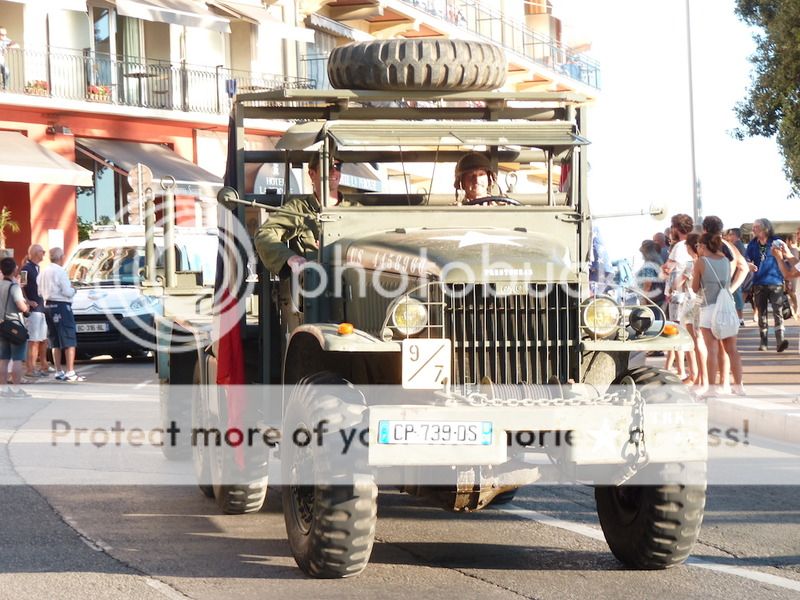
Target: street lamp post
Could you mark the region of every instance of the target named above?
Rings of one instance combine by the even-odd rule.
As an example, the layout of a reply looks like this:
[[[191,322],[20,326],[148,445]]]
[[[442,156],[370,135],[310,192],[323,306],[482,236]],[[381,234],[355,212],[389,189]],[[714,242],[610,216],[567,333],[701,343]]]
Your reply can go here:
[[[691,164],[692,190],[692,201],[693,219],[696,224],[701,220],[701,207],[699,193],[699,188],[696,169],[695,138],[694,111],[693,76],[692,53],[692,44],[690,10],[689,0],[686,0],[686,22],[687,44],[688,70],[689,111],[690,129],[690,142]]]

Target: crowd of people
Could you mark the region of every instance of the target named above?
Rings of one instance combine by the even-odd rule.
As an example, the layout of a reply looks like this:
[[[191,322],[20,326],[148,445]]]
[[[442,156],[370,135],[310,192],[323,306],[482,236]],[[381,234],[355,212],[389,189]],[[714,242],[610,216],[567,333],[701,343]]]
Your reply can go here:
[[[24,382],[52,376],[58,381],[82,381],[83,377],[75,373],[74,366],[77,343],[75,318],[72,313],[71,304],[75,291],[63,266],[65,258],[63,249],[56,247],[49,250],[50,265],[39,271],[46,252],[40,244],[32,244],[21,268],[12,257],[5,257],[0,260],[0,305],[4,306],[2,321],[23,324],[27,334],[27,341],[16,342],[0,335],[0,372],[8,379],[0,384],[0,397],[27,398],[31,395],[21,387]],[[54,367],[48,363],[48,349],[52,352]]]
[[[774,348],[778,353],[784,352],[789,346],[785,331],[785,319],[797,314],[794,280],[800,277],[800,254],[795,235],[781,241],[768,219],[758,219],[753,223],[751,240],[745,246],[738,228],[724,230],[722,220],[715,216],[707,216],[697,225],[688,214],[676,214],[671,219],[670,227],[642,242],[640,248],[643,265],[636,273],[637,288],[652,301],[663,308],[667,318],[683,324],[694,342],[692,350],[667,352],[665,356],[665,368],[676,372],[683,382],[693,386],[698,395],[705,396],[719,393],[745,395],[741,360],[735,334],[719,340],[713,332],[712,319],[720,292],[727,289],[733,296],[740,327],[744,326],[744,305],[749,300],[759,331],[759,351],[770,351],[769,314],[771,308],[775,343]]]

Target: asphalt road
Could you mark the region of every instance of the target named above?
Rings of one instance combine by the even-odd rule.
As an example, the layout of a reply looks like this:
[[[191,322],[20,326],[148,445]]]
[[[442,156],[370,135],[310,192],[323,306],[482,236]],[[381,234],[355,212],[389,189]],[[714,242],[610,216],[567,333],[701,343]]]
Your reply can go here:
[[[392,491],[380,495],[377,536],[370,564],[362,575],[349,580],[325,581],[306,579],[295,566],[286,543],[279,496],[271,490],[266,506],[259,513],[239,516],[221,515],[195,486],[25,485],[5,443],[0,454],[0,471],[7,485],[0,487],[3,515],[0,531],[0,598],[250,598],[275,595],[284,598],[396,598],[400,597],[479,598],[662,598],[800,598],[800,490],[795,487],[717,487],[710,489],[703,529],[690,564],[663,572],[625,571],[609,552],[598,526],[591,489],[576,486],[560,487],[532,486],[524,489],[511,506],[460,516],[426,506],[417,499]],[[136,385],[155,379],[151,362],[93,362],[79,365],[89,381]],[[47,400],[19,401],[2,400],[2,430],[6,440],[15,427],[47,408]]]

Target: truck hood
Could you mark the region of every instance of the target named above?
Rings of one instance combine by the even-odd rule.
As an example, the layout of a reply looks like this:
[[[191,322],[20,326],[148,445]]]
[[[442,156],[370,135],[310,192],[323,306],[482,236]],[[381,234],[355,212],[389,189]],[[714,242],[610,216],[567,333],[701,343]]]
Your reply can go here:
[[[404,274],[413,277],[435,276],[445,282],[500,281],[566,281],[576,279],[576,268],[570,256],[571,247],[560,240],[545,233],[487,227],[483,228],[436,228],[402,229],[372,235],[349,243],[343,243],[347,266]]]

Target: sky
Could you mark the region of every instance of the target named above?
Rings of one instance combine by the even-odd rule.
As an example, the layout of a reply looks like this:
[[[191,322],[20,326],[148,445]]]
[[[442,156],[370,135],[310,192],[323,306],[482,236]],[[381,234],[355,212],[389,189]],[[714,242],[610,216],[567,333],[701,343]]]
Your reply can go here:
[[[554,0],[554,14],[562,19],[565,39],[590,39],[592,46],[588,55],[601,63],[601,94],[589,113],[587,137],[591,140],[589,188],[593,214],[643,210],[655,203],[666,206],[667,214],[692,213],[691,141],[686,15],[685,0],[614,0],[606,3],[595,0]],[[730,134],[738,125],[733,106],[745,97],[752,69],[748,59],[755,49],[751,30],[734,15],[734,0],[691,0],[692,58],[693,75],[696,170],[701,187],[703,215],[719,215],[728,228],[763,217],[773,220],[800,220],[800,199],[789,199],[790,187],[783,173],[781,157],[775,139],[753,138],[738,142]],[[612,258],[639,258],[639,244],[669,224],[647,216],[597,220]]]

